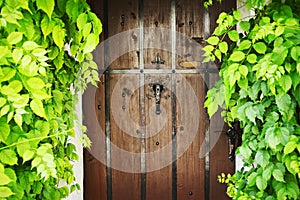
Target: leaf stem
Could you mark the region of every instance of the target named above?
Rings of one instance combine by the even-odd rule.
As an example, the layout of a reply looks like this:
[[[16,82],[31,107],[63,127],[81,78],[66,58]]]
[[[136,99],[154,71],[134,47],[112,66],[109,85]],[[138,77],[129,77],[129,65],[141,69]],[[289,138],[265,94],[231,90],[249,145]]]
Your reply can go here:
[[[8,148],[21,144],[37,140],[41,140],[54,137],[57,136],[62,135],[69,132],[73,131],[73,129],[71,129],[61,132],[51,135],[42,137],[33,138],[25,140],[24,140],[17,142],[11,144],[0,148],[0,152],[1,151]]]

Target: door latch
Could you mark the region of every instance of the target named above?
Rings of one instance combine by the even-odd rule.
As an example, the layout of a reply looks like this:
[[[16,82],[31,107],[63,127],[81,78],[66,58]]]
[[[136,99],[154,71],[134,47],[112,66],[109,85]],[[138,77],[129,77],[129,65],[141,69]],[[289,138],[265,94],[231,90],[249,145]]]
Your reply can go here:
[[[156,64],[156,69],[159,69],[161,64],[164,64],[166,62],[163,60],[161,60],[161,58],[159,54],[157,54],[155,58],[155,60],[151,61],[152,64]]]
[[[153,84],[153,89],[155,98],[156,106],[156,113],[158,116],[161,112],[160,108],[161,96],[162,92],[164,88],[163,85],[156,83],[158,84]]]

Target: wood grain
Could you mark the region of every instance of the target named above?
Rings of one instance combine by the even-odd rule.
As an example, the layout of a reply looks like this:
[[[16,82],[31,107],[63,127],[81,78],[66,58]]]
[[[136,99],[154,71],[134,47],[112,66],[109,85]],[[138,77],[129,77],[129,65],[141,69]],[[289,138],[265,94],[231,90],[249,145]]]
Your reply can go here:
[[[146,167],[147,171],[154,169],[158,169],[151,172],[146,173],[146,199],[155,199],[172,200],[172,168],[171,164],[172,152],[172,125],[171,94],[171,86],[170,75],[163,75],[152,75],[146,76],[145,93],[149,98],[145,98],[146,128],[146,137],[147,135],[146,144]],[[163,80],[164,85],[164,89],[162,93],[161,104],[161,112],[158,116],[155,112],[156,110],[155,105],[155,99],[153,94],[153,90],[149,87],[149,83],[154,83],[159,80]],[[164,166],[166,167],[159,167]]]
[[[202,67],[201,61],[202,59],[201,54],[201,50],[203,46],[203,40],[204,36],[203,29],[203,17],[204,9],[202,0],[177,0],[176,3],[176,31],[183,35],[178,34],[177,37],[176,49],[178,55],[176,59],[177,68],[183,68],[187,69],[192,68],[198,68]],[[181,62],[192,61],[195,65],[188,66],[180,65]]]
[[[155,58],[158,53],[161,59],[165,61],[165,64],[161,65],[160,64],[160,68],[171,68],[171,51],[170,53],[171,47],[171,22],[170,18],[171,10],[171,6],[170,1],[162,0],[144,0],[144,56],[144,60],[145,68],[154,68],[158,67],[150,62],[156,59]]]
[[[136,173],[130,173],[131,170],[136,170],[131,166],[136,166],[140,169],[140,157],[130,153],[140,153],[140,139],[131,135],[136,133],[137,130],[135,126],[130,126],[139,122],[139,106],[137,102],[139,102],[139,90],[134,88],[139,85],[139,75],[124,75],[116,74],[110,76],[111,112],[111,144],[124,151],[126,155],[131,155],[133,156],[126,157],[114,148],[111,151],[112,173],[112,196],[113,200],[121,200],[130,197],[130,199],[135,200],[140,199],[140,174]],[[123,171],[117,170],[115,166],[119,166],[123,170],[128,171],[128,173]],[[123,96],[123,92],[125,92],[125,96]]]
[[[138,26],[138,0],[108,0],[108,7],[108,34],[110,41],[108,49],[109,51],[109,57],[111,61],[110,65],[110,69],[134,69],[139,67],[139,31],[137,30]],[[121,37],[116,35],[122,33]]]
[[[225,123],[223,118],[221,118],[221,112],[220,110],[210,119],[210,145],[212,149],[210,152],[210,199],[214,200],[221,199],[230,199],[226,194],[226,185],[218,182],[217,176],[224,172],[225,174],[229,173],[233,174],[235,169],[234,167],[234,163],[228,159],[228,139],[226,135],[227,127]],[[212,86],[219,78],[218,74],[210,74],[210,85]]]
[[[203,106],[205,94],[205,85],[201,75],[194,75],[188,74],[178,78],[176,90],[176,95],[178,99],[193,98],[200,101],[196,103],[191,103],[191,101],[184,101],[183,105],[179,100],[177,106],[178,111],[177,122],[178,129],[177,137],[183,139],[178,139],[177,148],[177,153],[185,152],[182,156],[178,158],[177,163],[177,195],[178,199],[193,199],[195,200],[204,199],[204,158],[198,155],[204,140],[207,123],[207,118]],[[184,112],[189,112],[189,120],[184,120]],[[186,141],[190,140],[192,139],[192,143],[187,146]],[[198,114],[200,117],[199,121],[194,121]],[[194,138],[189,138],[191,134],[196,134]],[[191,130],[197,131],[196,133],[192,133]],[[190,95],[190,91],[195,93]],[[189,90],[190,86],[192,90]]]

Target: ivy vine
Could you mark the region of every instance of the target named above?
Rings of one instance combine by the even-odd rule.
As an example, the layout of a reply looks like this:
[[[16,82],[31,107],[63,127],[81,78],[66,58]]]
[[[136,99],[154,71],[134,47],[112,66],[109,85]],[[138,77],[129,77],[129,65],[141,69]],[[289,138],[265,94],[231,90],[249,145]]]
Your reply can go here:
[[[75,145],[71,143],[70,138],[74,136],[75,106],[77,99],[77,92],[85,89],[88,83],[96,84],[98,80],[97,66],[91,53],[99,42],[99,36],[102,31],[102,26],[100,21],[84,0],[0,0],[0,145],[0,199],[60,199],[66,197],[71,192],[79,188],[74,176],[72,162],[78,158]],[[81,138],[84,146],[91,146],[87,136],[83,134]],[[60,180],[65,180],[68,186],[59,186]]]
[[[205,61],[213,61],[218,60],[222,62],[220,73],[221,80],[216,83],[215,87],[209,90],[205,104],[211,117],[220,106],[223,110],[222,114],[229,125],[238,120],[243,130],[242,143],[237,152],[243,159],[244,167],[233,175],[227,175],[223,174],[219,176],[219,181],[228,184],[227,194],[234,199],[242,200],[255,199],[277,200],[292,199],[300,199],[300,116],[300,21],[300,0],[273,0],[264,5],[264,1],[247,0],[246,3],[249,8],[255,8],[255,15],[249,20],[243,22],[240,11],[234,11],[230,13],[221,13],[217,21],[218,25],[212,36],[207,39],[208,44],[205,48]],[[237,24],[242,28],[241,34],[234,29]],[[225,41],[225,37],[229,38],[231,44]]]

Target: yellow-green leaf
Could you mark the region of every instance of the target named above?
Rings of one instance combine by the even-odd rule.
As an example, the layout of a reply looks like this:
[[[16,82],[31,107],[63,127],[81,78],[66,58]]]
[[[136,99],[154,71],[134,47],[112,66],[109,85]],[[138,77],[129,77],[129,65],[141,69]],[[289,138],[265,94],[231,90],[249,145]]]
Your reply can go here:
[[[33,77],[27,80],[27,82],[28,86],[32,89],[37,90],[39,90],[45,87],[45,85],[44,81],[40,78],[36,77]]]
[[[12,44],[11,45],[19,43],[22,39],[23,37],[23,33],[19,32],[13,32],[9,34],[7,38],[8,43]]]
[[[236,51],[234,52],[230,55],[229,60],[231,60],[235,62],[239,62],[243,60],[245,58],[245,54],[241,51]]]
[[[55,6],[54,0],[36,0],[37,8],[42,10],[47,14],[50,19],[51,19],[51,16],[54,9],[54,4]]]
[[[209,37],[206,41],[207,43],[213,45],[217,45],[219,42],[220,41],[218,37],[216,36],[213,36]]]
[[[14,194],[9,187],[0,187],[0,198],[6,198],[13,195]]]
[[[12,55],[13,59],[16,64],[19,62],[23,55],[23,50],[21,49],[14,49]]]
[[[226,41],[222,41],[224,42],[219,43],[219,49],[222,53],[226,54],[228,50],[228,45]]]
[[[239,40],[239,34],[236,30],[232,30],[228,32],[228,35],[231,41],[236,42]]]
[[[0,173],[0,185],[6,185],[12,181],[6,174],[2,173]]]
[[[65,32],[63,28],[61,26],[57,25],[53,28],[53,30],[52,34],[54,41],[54,43],[61,49],[63,48],[64,44]]]
[[[83,47],[83,51],[84,55],[86,53],[92,52],[96,47],[98,38],[95,34],[89,34],[87,37],[86,42],[85,42]]]
[[[3,149],[5,150],[1,150],[0,153],[0,161],[4,164],[13,165],[17,164],[18,159],[16,154],[15,151],[14,151],[10,149]]]
[[[32,159],[34,155],[34,152],[30,150],[26,150],[23,155],[23,163],[25,163],[27,161]]]
[[[38,99],[33,99],[30,103],[30,107],[35,114],[46,119],[46,116],[42,101]]]

